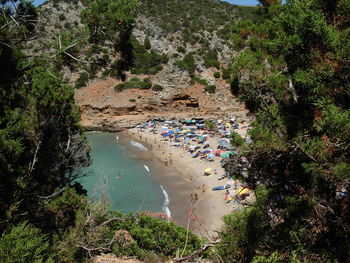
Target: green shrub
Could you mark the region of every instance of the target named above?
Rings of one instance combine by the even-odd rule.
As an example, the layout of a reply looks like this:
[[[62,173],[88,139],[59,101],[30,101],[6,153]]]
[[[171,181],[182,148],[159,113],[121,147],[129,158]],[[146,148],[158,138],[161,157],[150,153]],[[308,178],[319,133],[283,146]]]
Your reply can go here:
[[[209,85],[205,87],[204,90],[209,93],[212,94],[216,92],[216,86],[214,85]]]
[[[221,75],[220,72],[215,72],[214,75],[215,78],[220,78]]]
[[[60,14],[59,16],[59,20],[62,21],[66,19],[65,15],[64,14]]]
[[[0,241],[0,257],[2,263],[14,263],[12,262],[21,263],[33,262],[37,263],[44,262],[50,262],[47,260],[48,250],[49,245],[47,241],[45,240],[45,236],[40,233],[40,230],[25,223],[22,223],[13,227],[8,231],[2,234]]]
[[[182,46],[178,46],[177,48],[177,52],[181,53],[185,53],[186,52],[186,48]]]
[[[231,139],[231,144],[234,146],[239,147],[243,145],[245,141],[239,134],[235,133],[233,133]]]
[[[153,51],[149,51],[134,38],[132,39],[133,47],[133,55],[134,57],[133,66],[130,73],[135,74],[152,74],[150,75],[156,74],[163,69],[162,65],[161,64],[168,62],[168,57],[164,54],[161,55],[156,53]]]
[[[75,87],[77,89],[81,88],[86,86],[86,85],[89,80],[89,74],[86,72],[82,72],[79,76],[79,77],[76,82]]]
[[[70,23],[68,22],[67,21],[64,25],[64,28],[68,30],[70,30],[72,28]]]
[[[229,79],[230,79],[231,76],[230,71],[229,69],[223,69],[222,72],[222,78],[226,80]]]
[[[143,81],[144,82],[140,82],[139,87],[139,88],[144,90],[147,89],[151,89],[152,85],[152,83],[151,82]]]
[[[195,81],[196,82],[204,86],[208,86],[208,84],[206,80],[204,79],[202,79],[198,77],[194,77],[190,80],[192,81],[193,79],[193,85]]]
[[[120,92],[124,90],[125,88],[126,90],[126,85],[124,83],[121,83],[117,84],[114,88],[114,89],[116,92]]]
[[[138,256],[143,259],[148,254],[147,251],[152,251],[158,255],[175,256],[177,251],[183,249],[186,237],[186,229],[171,222],[169,222],[151,215],[145,214],[138,214],[140,215],[126,217],[126,220],[121,221],[117,221],[110,225],[113,233],[119,230],[126,230],[133,239],[129,244],[125,244],[125,242],[118,243],[118,241],[112,246],[112,252],[118,256],[125,255]],[[186,255],[198,249],[201,245],[201,240],[192,233],[190,231],[185,254]]]
[[[140,79],[136,78],[132,78],[130,81],[121,83],[115,86],[114,90],[117,92],[120,92],[127,89],[143,89],[141,90],[149,89],[152,87],[152,83],[151,83],[150,79],[146,78],[142,81]]]
[[[196,67],[195,61],[193,57],[193,54],[190,53],[186,55],[183,60],[179,60],[175,62],[175,66],[176,64],[180,69],[185,70],[189,72],[190,76],[194,76],[194,72],[195,72],[197,65]]]
[[[152,88],[153,91],[163,91],[164,89],[161,85],[155,84],[157,85],[153,85]]]
[[[146,39],[144,41],[144,46],[146,50],[150,50],[151,49],[151,45],[150,41],[148,37],[146,37]]]
[[[135,103],[137,101],[134,99],[129,99],[129,102]]]

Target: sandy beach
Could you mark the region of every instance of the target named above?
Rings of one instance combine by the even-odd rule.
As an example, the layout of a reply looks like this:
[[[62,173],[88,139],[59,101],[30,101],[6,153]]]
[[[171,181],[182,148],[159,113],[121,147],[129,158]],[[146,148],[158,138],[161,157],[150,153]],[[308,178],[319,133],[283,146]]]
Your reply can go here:
[[[137,128],[133,128],[120,133],[121,142],[129,148],[134,154],[148,165],[153,175],[160,184],[164,186],[170,198],[170,203],[171,217],[178,223],[186,227],[190,222],[190,229],[200,235],[210,238],[215,237],[223,222],[222,217],[235,209],[239,209],[241,205],[236,202],[227,203],[225,200],[225,190],[217,191],[212,191],[212,188],[221,185],[232,184],[230,190],[233,191],[240,188],[239,182],[234,180],[224,179],[219,181],[218,178],[225,173],[219,161],[223,158],[217,157],[211,162],[205,162],[197,158],[192,158],[191,154],[187,152],[181,147],[174,147],[169,140],[164,139],[160,132],[155,134],[147,130],[141,131]],[[218,144],[218,136],[208,137],[207,142],[213,150],[217,148]],[[149,151],[140,151],[130,145],[131,140],[143,144]],[[203,176],[203,171],[209,168],[213,171],[210,176]]]

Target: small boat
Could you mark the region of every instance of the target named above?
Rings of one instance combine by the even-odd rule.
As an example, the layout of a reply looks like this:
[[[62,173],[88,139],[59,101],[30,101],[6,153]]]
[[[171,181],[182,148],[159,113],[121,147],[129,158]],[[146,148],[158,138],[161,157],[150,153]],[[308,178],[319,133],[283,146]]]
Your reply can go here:
[[[220,190],[224,190],[229,188],[232,186],[229,184],[225,185],[224,185],[213,187],[212,190],[215,191]]]

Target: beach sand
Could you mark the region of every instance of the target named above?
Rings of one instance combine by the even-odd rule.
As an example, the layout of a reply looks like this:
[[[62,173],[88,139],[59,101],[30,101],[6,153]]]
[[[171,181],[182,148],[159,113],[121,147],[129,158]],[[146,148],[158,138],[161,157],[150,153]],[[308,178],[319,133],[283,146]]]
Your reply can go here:
[[[148,131],[142,132],[135,128],[124,131],[119,134],[120,142],[126,146],[150,168],[152,174],[156,179],[166,190],[169,196],[170,202],[169,207],[171,211],[171,216],[177,223],[186,227],[190,217],[190,229],[198,234],[208,238],[212,238],[217,236],[217,232],[223,224],[222,217],[227,214],[233,211],[234,206],[230,203],[225,203],[225,191],[212,191],[212,187],[220,185],[224,185],[228,183],[228,179],[218,180],[225,172],[220,163],[221,158],[215,158],[215,162],[206,163],[201,161],[197,158],[192,158],[190,154],[186,152],[181,148],[171,146],[169,142],[163,142],[161,134],[153,134]],[[149,151],[143,152],[130,145],[130,140],[142,143]],[[209,176],[202,176],[203,171],[209,167],[213,170],[216,169],[216,174]],[[216,138],[211,138],[207,141],[211,144],[211,149],[216,149],[218,144]],[[166,164],[166,159],[172,160]],[[231,186],[230,190],[236,189]]]

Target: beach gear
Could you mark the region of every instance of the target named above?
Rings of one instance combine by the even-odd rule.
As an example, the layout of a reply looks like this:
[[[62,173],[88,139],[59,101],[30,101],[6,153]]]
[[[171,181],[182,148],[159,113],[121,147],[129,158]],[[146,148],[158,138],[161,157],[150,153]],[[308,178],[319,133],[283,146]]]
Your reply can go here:
[[[205,174],[210,174],[212,170],[211,168],[206,168],[204,171]]]
[[[225,190],[231,187],[231,185],[227,184],[228,185],[224,185],[213,187],[212,190],[214,191],[221,190]]]
[[[242,195],[248,192],[249,191],[251,190],[247,187],[242,188],[244,187],[241,188],[236,191],[236,195],[239,196],[237,195]]]

